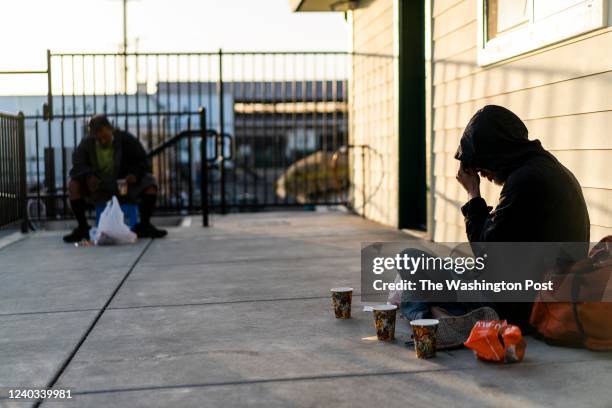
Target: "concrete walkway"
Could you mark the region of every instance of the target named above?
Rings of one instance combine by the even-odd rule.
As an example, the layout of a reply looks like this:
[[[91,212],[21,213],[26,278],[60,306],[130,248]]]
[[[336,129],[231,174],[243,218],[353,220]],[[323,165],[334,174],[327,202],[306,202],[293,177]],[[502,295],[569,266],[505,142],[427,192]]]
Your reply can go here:
[[[441,353],[433,360],[417,360],[412,349],[403,344],[408,340],[406,322],[400,321],[398,341],[387,345],[367,338],[375,334],[370,313],[361,312],[359,295],[354,298],[354,319],[341,322],[332,317],[328,288],[347,285],[359,288],[360,245],[362,241],[406,240],[410,236],[349,215],[334,213],[277,212],[216,217],[211,228],[173,228],[168,238],[152,242],[147,240],[129,246],[79,248],[61,243],[60,233],[37,233],[0,250],[0,391],[6,396],[7,387],[38,388],[53,383],[55,388],[72,390],[72,401],[42,403],[51,407],[216,407],[254,406],[271,407],[302,406],[392,407],[505,406],[612,406],[612,354],[549,347],[529,337],[525,361],[515,365],[494,365],[476,361],[468,349]],[[33,402],[16,402],[1,398],[0,406],[32,406]]]

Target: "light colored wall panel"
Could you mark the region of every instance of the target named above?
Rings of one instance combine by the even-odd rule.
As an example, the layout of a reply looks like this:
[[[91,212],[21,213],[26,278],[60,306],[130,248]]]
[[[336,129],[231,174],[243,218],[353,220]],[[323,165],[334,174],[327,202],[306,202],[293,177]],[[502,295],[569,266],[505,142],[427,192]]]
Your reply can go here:
[[[435,60],[448,58],[459,54],[464,51],[468,50],[476,45],[477,25],[476,21],[472,22],[452,32],[452,35],[447,35],[433,42],[433,57]]]
[[[464,129],[449,129],[447,130],[441,130],[435,131],[433,136],[434,140],[434,153],[453,153],[457,150],[459,143],[461,137]]]
[[[469,0],[461,2],[440,14],[435,17],[433,23],[433,39],[437,40],[472,22],[476,21],[476,14],[473,12],[476,8],[477,0]]]
[[[608,150],[577,150],[573,151],[554,151],[552,152],[562,164],[572,171],[582,187],[587,187],[608,189],[612,189],[612,178],[610,172],[612,168],[612,151]],[[612,211],[612,201],[609,205]]]
[[[482,98],[456,104],[436,107],[434,118],[434,129],[451,129],[464,127],[477,109],[488,104],[494,104],[508,107],[524,120],[536,119],[554,116],[560,116],[612,110],[612,71],[604,73],[552,84],[541,87],[527,89],[497,96]],[[444,99],[443,95],[438,95],[438,102]]]
[[[445,12],[448,12],[451,8],[461,4],[465,0],[432,0],[432,17],[436,17]]]
[[[445,82],[447,82],[470,75],[481,69],[477,64],[477,48],[475,42],[473,46],[464,51],[445,59],[437,59],[433,68],[433,84],[436,85]]]
[[[354,188],[352,194],[354,207],[358,213],[365,213],[368,218],[387,225],[397,226],[398,218],[398,124],[396,92],[397,86],[396,67],[397,59],[391,58],[363,57],[357,56],[353,58],[350,91],[350,140],[352,144],[364,144],[370,147],[366,152],[366,159],[362,160],[360,149],[351,150],[351,176]],[[353,51],[359,53],[370,53],[392,55],[395,40],[393,0],[374,0],[362,3],[360,8],[353,12]],[[364,206],[364,191],[366,198]]]
[[[612,190],[608,189],[603,189],[583,188],[583,192],[588,208],[590,220],[591,224],[596,225],[612,227],[612,213],[611,209],[612,203]]]
[[[458,162],[454,158],[452,153],[440,153],[435,155],[433,164],[434,170],[434,176],[439,177],[453,177],[456,175],[458,167]]]
[[[446,223],[440,222],[436,222],[434,228],[434,236],[440,238],[434,241],[441,242],[467,242],[467,237],[464,227]]]
[[[590,238],[591,242],[597,242],[603,238],[607,236],[612,235],[612,227],[605,227],[594,225],[591,226],[590,234]]]
[[[612,29],[607,29],[575,38],[566,43],[537,51],[529,56],[520,56],[513,60],[487,68],[477,66],[476,59],[463,59],[456,64],[472,64],[474,70],[465,72],[460,76],[442,78],[439,76],[434,78],[434,85],[455,80],[464,79],[473,74],[470,85],[485,95],[492,95],[566,80],[609,70],[612,65],[612,54],[601,51],[607,48],[612,38]],[[454,61],[441,61],[436,64],[442,64],[442,68],[449,69]],[[575,57],[581,55],[580,59]]]
[[[527,120],[526,123],[530,133],[530,138],[540,139],[545,148],[552,150],[612,149],[612,136],[611,132],[612,116],[612,111],[590,113],[532,120]]]
[[[599,112],[539,119],[525,121],[529,131],[530,139],[539,139],[547,150],[555,151],[562,150],[599,150],[603,149],[612,150],[612,136],[610,132],[610,125],[612,121],[612,111]],[[456,129],[439,130],[434,132],[434,152],[454,153],[457,148],[464,128],[454,128]]]
[[[605,53],[601,57],[597,58],[605,44],[612,42],[612,31],[607,34],[595,37],[547,52],[538,54],[528,59],[524,59],[505,65],[477,72],[456,80],[435,85],[434,90],[434,106],[450,105],[483,98],[501,95],[554,83],[568,81],[578,78],[607,72],[612,64],[612,53]],[[595,61],[591,64],[585,64],[582,58],[570,58],[578,54],[585,54],[586,61]],[[558,60],[559,66],[553,63]]]

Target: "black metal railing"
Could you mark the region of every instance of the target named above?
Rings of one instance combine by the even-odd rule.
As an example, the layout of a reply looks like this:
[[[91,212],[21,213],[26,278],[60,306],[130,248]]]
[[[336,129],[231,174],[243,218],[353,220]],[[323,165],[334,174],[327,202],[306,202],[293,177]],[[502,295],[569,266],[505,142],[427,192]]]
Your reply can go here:
[[[206,130],[206,109],[200,108],[200,129],[188,129],[180,132],[151,149],[148,154],[152,164],[153,174],[158,178],[160,202],[165,203],[158,206],[158,211],[177,212],[185,211],[191,214],[201,211],[204,218],[204,224],[207,225],[209,196],[209,184],[208,175],[211,167],[218,158],[218,135],[216,131],[210,129]],[[174,176],[169,178],[163,176],[170,169]],[[174,199],[170,206],[166,204]],[[208,148],[209,144],[213,145],[212,149]],[[206,139],[206,143],[201,142]],[[206,160],[201,159],[206,156]],[[203,200],[203,196],[208,198]]]
[[[20,226],[23,232],[27,231],[26,192],[25,155],[24,116],[21,112],[17,115],[0,113],[0,229],[16,226]]]
[[[199,129],[191,129],[189,125],[187,130],[182,131],[171,138],[164,141],[149,151],[148,156],[153,164],[152,168],[159,181],[164,179],[160,176],[165,170],[163,163],[171,162],[172,155],[179,164],[171,183],[159,183],[159,192],[163,202],[169,197],[176,197],[180,199],[185,188],[187,192],[187,212],[191,214],[197,212],[196,207],[202,213],[202,226],[208,226],[209,206],[209,182],[208,177],[210,165],[217,159],[218,153],[217,133],[213,130],[207,130],[206,108],[199,108]],[[187,158],[186,163],[180,160],[181,144],[186,142]],[[179,212],[185,208],[178,199],[173,209]],[[215,147],[211,150],[207,149],[210,139]],[[158,206],[158,210],[169,209]],[[183,171],[185,163],[187,171]],[[199,145],[194,144],[194,139]]]
[[[134,134],[149,151],[171,140],[178,134],[198,129],[199,106],[205,109],[208,127],[224,137],[207,137],[207,151],[216,152],[208,167],[208,204],[211,211],[221,212],[254,210],[274,207],[346,204],[348,200],[348,143],[348,78],[351,65],[358,59],[377,61],[392,57],[341,52],[227,52],[189,53],[47,53],[47,95],[40,97],[42,108],[25,116],[28,213],[34,221],[70,217],[67,189],[72,152],[86,132],[88,118],[94,114],[107,114],[115,125]],[[198,159],[199,138],[182,138],[151,158],[160,186],[159,209],[166,214],[200,212]]]

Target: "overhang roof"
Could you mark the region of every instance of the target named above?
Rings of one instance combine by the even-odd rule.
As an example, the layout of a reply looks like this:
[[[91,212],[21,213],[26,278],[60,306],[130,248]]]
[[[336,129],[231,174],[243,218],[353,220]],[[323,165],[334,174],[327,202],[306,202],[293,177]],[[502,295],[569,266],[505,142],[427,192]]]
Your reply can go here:
[[[292,11],[297,12],[319,11],[336,12],[343,12],[355,8],[357,1],[345,0],[289,0]]]

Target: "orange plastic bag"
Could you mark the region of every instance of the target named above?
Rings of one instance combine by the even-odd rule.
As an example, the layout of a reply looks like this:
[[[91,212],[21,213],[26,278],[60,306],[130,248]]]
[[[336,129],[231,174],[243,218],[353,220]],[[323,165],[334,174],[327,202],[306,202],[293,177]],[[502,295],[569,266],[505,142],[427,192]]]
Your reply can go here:
[[[478,321],[473,327],[469,337],[463,345],[473,350],[478,358],[483,360],[499,362],[514,362],[521,361],[524,356],[526,345],[519,327],[514,325],[510,325],[504,320],[493,320],[489,321]]]

